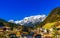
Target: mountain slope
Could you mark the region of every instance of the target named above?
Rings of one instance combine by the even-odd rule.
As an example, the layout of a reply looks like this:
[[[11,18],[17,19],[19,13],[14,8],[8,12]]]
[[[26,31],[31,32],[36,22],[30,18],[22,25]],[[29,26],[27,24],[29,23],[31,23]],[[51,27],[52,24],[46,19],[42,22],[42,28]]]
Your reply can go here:
[[[13,23],[8,22],[2,19],[0,19],[0,27],[8,26],[9,27],[13,27],[20,26],[20,25]]]
[[[46,18],[43,22],[39,24],[40,27],[44,27],[45,28],[46,27],[51,27],[52,25],[51,23],[55,23],[59,21],[60,21],[60,7],[53,9],[52,11]],[[53,24],[54,25],[56,24]],[[50,25],[51,26],[49,26],[49,25]]]
[[[0,22],[8,22],[4,20],[0,18]]]
[[[45,23],[50,22],[55,22],[60,20],[60,7],[58,8],[56,8],[52,10],[52,11],[44,21]]]

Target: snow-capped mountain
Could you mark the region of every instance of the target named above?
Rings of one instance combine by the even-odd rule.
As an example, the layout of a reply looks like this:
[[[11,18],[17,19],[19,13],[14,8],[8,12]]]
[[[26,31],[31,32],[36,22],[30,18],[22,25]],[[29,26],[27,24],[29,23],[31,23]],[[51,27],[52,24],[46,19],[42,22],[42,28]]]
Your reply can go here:
[[[11,20],[7,21],[10,22],[22,25],[28,26],[32,26],[36,24],[38,24],[43,21],[46,17],[46,15],[37,15],[33,16],[26,17],[22,20],[16,20],[18,21]]]

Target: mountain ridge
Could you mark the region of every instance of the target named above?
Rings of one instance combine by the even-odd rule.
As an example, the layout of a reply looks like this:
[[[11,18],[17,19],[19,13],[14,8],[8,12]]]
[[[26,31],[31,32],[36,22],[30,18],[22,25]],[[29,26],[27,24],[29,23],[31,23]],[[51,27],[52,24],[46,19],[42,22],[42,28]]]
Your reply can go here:
[[[49,25],[46,24],[56,22],[60,21],[60,7],[56,7],[58,8],[53,9],[49,15],[48,15],[44,21],[40,23],[37,27],[46,27],[44,26],[48,27]],[[54,24],[50,26],[52,26],[57,24]]]

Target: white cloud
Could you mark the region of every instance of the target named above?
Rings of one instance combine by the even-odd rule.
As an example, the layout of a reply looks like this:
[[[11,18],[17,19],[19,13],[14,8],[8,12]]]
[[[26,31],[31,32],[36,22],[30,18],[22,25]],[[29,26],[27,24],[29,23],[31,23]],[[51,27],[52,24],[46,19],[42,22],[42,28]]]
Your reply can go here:
[[[43,21],[46,17],[46,15],[37,15],[33,16],[26,17],[22,20],[16,20],[18,21],[10,20],[8,21],[11,22],[13,23],[13,22],[17,24],[24,25],[34,24],[39,22],[39,23]]]

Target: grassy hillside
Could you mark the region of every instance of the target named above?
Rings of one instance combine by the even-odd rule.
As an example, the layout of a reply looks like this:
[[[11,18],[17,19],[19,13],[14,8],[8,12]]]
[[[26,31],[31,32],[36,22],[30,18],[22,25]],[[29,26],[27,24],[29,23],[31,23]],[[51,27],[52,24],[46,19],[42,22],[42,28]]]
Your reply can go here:
[[[43,27],[43,28],[48,29],[49,29],[55,25],[56,23],[57,22],[53,22],[51,23],[46,23]]]
[[[47,18],[36,27],[39,27],[50,28],[52,26],[56,24],[54,23],[60,21],[60,7],[53,9],[51,13],[46,17]]]

